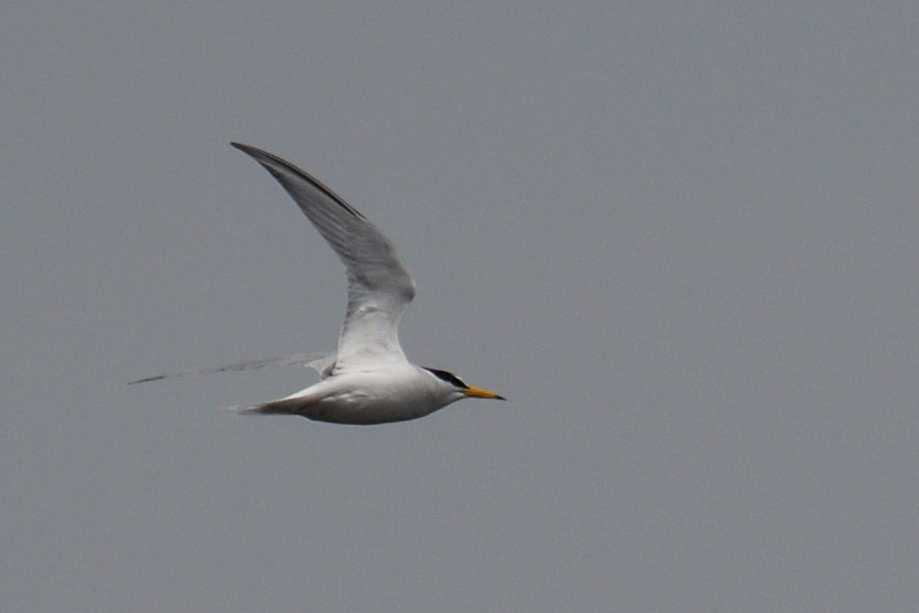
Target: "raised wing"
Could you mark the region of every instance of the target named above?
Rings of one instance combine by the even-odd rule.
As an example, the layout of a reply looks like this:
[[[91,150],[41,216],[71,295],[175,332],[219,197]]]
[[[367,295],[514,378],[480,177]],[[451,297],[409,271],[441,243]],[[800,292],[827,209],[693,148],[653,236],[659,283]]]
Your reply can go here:
[[[334,250],[346,266],[348,283],[348,299],[346,315],[340,332],[337,357],[334,369],[336,373],[353,370],[371,370],[384,364],[407,361],[398,340],[398,324],[406,307],[414,297],[414,282],[399,260],[391,242],[358,211],[318,180],[284,159],[254,147],[237,143],[230,143],[236,148],[253,157],[279,182]]]

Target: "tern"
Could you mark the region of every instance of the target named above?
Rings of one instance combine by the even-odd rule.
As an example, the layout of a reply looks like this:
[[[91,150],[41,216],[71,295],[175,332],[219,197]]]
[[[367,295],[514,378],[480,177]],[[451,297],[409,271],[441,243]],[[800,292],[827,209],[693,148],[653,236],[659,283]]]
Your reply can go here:
[[[399,342],[398,329],[402,315],[415,296],[415,283],[400,260],[391,241],[361,213],[319,180],[283,158],[255,147],[233,142],[232,146],[253,158],[276,179],[344,263],[347,277],[347,306],[336,353],[319,357],[302,354],[241,363],[201,372],[213,372],[247,370],[273,364],[301,364],[319,371],[320,381],[289,396],[237,410],[246,414],[277,414],[302,416],[312,420],[355,425],[373,425],[421,418],[464,398],[507,400],[495,392],[469,385],[451,372],[416,365],[408,361]],[[153,381],[186,374],[173,373],[139,379],[130,383]]]

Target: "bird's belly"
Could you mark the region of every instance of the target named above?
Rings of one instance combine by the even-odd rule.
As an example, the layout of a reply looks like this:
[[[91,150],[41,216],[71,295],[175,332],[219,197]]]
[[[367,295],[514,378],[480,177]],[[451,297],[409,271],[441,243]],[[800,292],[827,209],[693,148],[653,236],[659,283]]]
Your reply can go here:
[[[427,415],[439,408],[428,395],[420,394],[375,394],[357,390],[354,390],[331,395],[311,404],[302,414],[309,419],[340,424],[369,425],[405,421],[419,418]]]

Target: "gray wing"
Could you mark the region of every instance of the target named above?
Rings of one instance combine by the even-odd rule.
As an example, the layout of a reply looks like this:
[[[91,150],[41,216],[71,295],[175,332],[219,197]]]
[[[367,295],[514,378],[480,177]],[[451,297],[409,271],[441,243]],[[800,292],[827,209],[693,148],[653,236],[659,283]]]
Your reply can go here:
[[[193,370],[159,374],[142,378],[128,382],[128,385],[158,381],[195,375],[201,375],[231,372],[238,372],[261,369],[270,366],[301,366],[313,369],[320,374],[322,379],[329,376],[331,368],[335,362],[335,354],[307,353],[299,353],[290,355],[274,357],[235,363],[214,368]]]
[[[404,310],[414,297],[416,285],[401,263],[391,242],[358,211],[318,180],[284,159],[254,147],[237,143],[230,143],[236,148],[251,156],[277,180],[330,245],[346,266],[348,285],[348,297],[346,314],[339,337],[337,358],[334,369],[336,373],[351,370],[365,370],[389,363],[398,363],[407,361],[398,340],[398,325]]]

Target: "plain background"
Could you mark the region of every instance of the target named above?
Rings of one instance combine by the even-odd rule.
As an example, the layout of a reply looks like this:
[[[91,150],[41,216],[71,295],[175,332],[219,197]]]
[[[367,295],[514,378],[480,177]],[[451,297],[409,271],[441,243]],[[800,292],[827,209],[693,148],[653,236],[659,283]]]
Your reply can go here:
[[[919,162],[919,17],[915,2],[796,1],[762,2],[162,2],[6,0],[0,9],[0,230],[2,426],[0,430],[0,607],[5,611],[529,611],[818,612],[913,611],[919,602],[919,332],[917,166]],[[418,282],[418,297],[402,328],[408,356],[507,395],[511,403],[463,402],[418,422],[371,428],[337,427],[294,418],[242,418],[218,412],[220,405],[268,400],[308,385],[314,375],[292,368],[127,387],[124,382],[145,375],[293,352],[333,349],[344,303],[344,276],[332,252],[265,171],[226,144],[231,139],[266,147],[317,174],[390,234]]]

